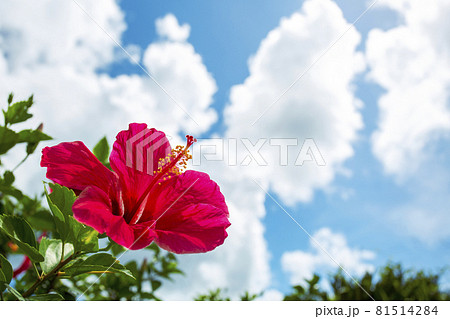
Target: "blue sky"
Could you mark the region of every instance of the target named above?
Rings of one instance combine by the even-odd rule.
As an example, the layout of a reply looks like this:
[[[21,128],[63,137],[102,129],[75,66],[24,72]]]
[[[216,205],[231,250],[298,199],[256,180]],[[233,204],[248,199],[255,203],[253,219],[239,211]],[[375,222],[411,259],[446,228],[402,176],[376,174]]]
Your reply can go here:
[[[288,292],[290,285],[312,270],[324,275],[337,269],[311,245],[310,239],[265,192],[269,192],[308,232],[325,240],[324,246],[332,252],[344,251],[341,264],[356,276],[363,270],[373,270],[389,262],[400,262],[407,267],[437,271],[449,264],[450,228],[448,170],[449,159],[448,138],[450,131],[449,96],[446,51],[448,28],[442,27],[449,5],[440,0],[426,9],[418,0],[408,7],[405,0],[380,0],[378,6],[371,8],[337,44],[266,115],[259,128],[243,130],[240,115],[254,119],[268,103],[288,85],[307,66],[363,13],[372,2],[339,0],[275,1],[124,1],[105,0],[99,4],[80,2],[92,16],[128,50],[139,47],[141,65],[155,71],[156,77],[183,102],[193,100],[203,107],[189,106],[195,117],[214,109],[217,119],[209,112],[196,137],[233,136],[255,138],[267,127],[267,134],[277,134],[278,127],[286,126],[286,132],[296,137],[309,137],[341,146],[324,150],[327,167],[322,170],[294,170],[286,174],[278,167],[266,176],[263,170],[238,171],[218,166],[204,166],[223,188],[237,217],[225,246],[207,256],[181,257],[181,264],[191,278],[169,286],[165,293],[172,298],[218,286],[227,287],[232,295],[244,290],[270,289],[275,295]],[[0,45],[0,53],[9,69],[0,67],[5,79],[4,86],[14,85],[19,95],[32,90],[45,109],[37,110],[36,119],[47,123],[51,134],[61,140],[81,139],[90,147],[104,134],[111,140],[127,120],[142,121],[183,135],[190,132],[184,115],[166,116],[180,111],[151,82],[139,67],[130,63],[110,39],[72,4],[60,10],[83,26],[79,34],[69,27],[61,34],[51,33],[65,23],[60,17],[45,19],[30,11],[29,15],[40,32],[8,20],[0,24],[0,36],[15,28],[24,36],[12,40],[6,36],[4,43],[28,45],[29,49],[13,60],[9,46]],[[158,19],[167,24],[167,13],[179,20],[175,30],[185,23],[190,26],[189,38],[180,40],[166,39],[154,25]],[[301,57],[304,50],[306,58],[297,65],[277,64],[281,44]],[[288,121],[297,118],[306,127],[308,115],[313,117],[316,126],[301,132]],[[187,69],[163,65],[162,60],[180,48],[187,49],[172,63]],[[69,125],[58,102],[67,100],[67,108],[82,110],[73,114]],[[17,180],[27,186],[42,177],[41,171],[37,177],[19,176]],[[79,45],[81,51],[71,56],[72,45],[64,52],[66,43],[79,43],[80,39],[88,39]],[[35,67],[39,81],[30,81],[23,69]],[[323,106],[321,97],[330,94],[336,101],[336,105]],[[190,82],[211,85],[204,89],[201,85],[185,92],[182,87]],[[286,74],[286,83],[272,83],[269,75],[278,76]],[[261,92],[250,83],[254,80],[268,86]],[[260,177],[264,190],[258,189],[250,179]],[[10,0],[8,10],[23,9]],[[78,59],[86,56],[90,62],[78,65]],[[312,197],[294,193],[298,185],[298,193],[312,191]],[[252,57],[266,63],[249,65]],[[71,101],[60,92],[74,92]],[[290,35],[288,23],[298,27]],[[292,201],[281,190],[284,184]],[[40,36],[48,33],[51,43]],[[213,275],[207,276],[198,273],[199,269]],[[246,202],[255,204],[254,212],[248,206]],[[191,60],[196,54],[201,57],[201,61]],[[336,87],[327,78],[336,78]],[[450,277],[447,273],[444,284],[448,285]],[[347,50],[335,51],[341,44]],[[364,67],[359,67],[359,59],[364,60]],[[233,193],[235,187],[242,198]],[[309,12],[303,5],[309,3]]]

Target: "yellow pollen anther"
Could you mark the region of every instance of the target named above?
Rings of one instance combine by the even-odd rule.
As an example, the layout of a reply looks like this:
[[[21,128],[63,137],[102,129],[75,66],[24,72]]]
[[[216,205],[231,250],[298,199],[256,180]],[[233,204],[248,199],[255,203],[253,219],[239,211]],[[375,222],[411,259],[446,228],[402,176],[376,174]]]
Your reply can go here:
[[[182,174],[187,168],[187,164],[188,160],[192,159],[192,155],[189,152],[189,148],[184,146],[178,145],[165,157],[160,159],[158,165],[158,170],[153,173],[158,174],[165,170],[162,180],[165,181],[173,176],[177,176]],[[161,186],[161,183],[157,184]],[[169,167],[169,169],[165,168]]]

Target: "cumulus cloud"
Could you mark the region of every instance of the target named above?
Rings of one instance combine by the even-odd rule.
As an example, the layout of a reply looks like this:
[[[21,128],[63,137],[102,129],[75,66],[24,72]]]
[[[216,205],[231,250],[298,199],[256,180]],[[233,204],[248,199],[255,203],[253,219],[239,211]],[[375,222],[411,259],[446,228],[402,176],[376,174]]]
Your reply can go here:
[[[404,22],[397,27],[386,31],[373,30],[369,33],[366,52],[370,70],[369,77],[387,91],[379,100],[380,115],[377,131],[372,135],[373,152],[379,159],[388,173],[403,177],[413,174],[423,161],[426,147],[450,131],[449,91],[450,79],[450,41],[450,24],[447,18],[450,13],[449,1],[439,0],[429,4],[422,1],[380,1],[380,4],[396,10]]]
[[[210,106],[213,100],[213,96],[217,89],[215,81],[203,63],[201,56],[197,53],[192,45],[178,38],[178,42],[166,41],[161,41],[150,44],[144,53],[143,62],[146,67],[172,97],[168,99],[167,94],[153,83],[148,83],[153,87],[152,94],[158,99],[158,108],[163,111],[163,121],[168,123],[166,114],[170,114],[170,119],[183,130],[195,134],[199,134],[209,128],[217,119],[217,114]],[[185,30],[187,25],[179,26],[176,18],[171,14],[162,19],[157,20],[158,32],[164,32],[159,29],[165,27],[172,28],[172,22],[181,29]],[[160,37],[167,34],[159,33]]]
[[[143,65],[152,73],[157,82],[167,90],[168,95],[146,75],[121,75],[113,77],[101,72],[115,62],[123,59],[123,54],[112,40],[72,2],[44,1],[31,4],[20,1],[1,1],[0,10],[8,13],[0,22],[0,99],[5,101],[9,91],[14,91],[18,98],[24,98],[34,92],[37,103],[33,110],[35,116],[31,123],[36,126],[43,121],[47,132],[58,140],[82,140],[91,147],[105,133],[112,142],[118,130],[125,129],[130,122],[146,122],[150,125],[166,131],[172,136],[188,131],[194,135],[208,130],[218,115],[209,107],[217,87],[214,80],[191,44],[185,41],[174,42],[162,39],[150,44],[144,51]],[[113,37],[119,41],[126,26],[123,12],[114,0],[103,0],[94,2],[80,1],[85,10]],[[34,165],[29,171],[40,171],[40,175],[19,174],[17,181],[21,185],[30,184],[39,185],[38,180],[42,179],[42,171],[37,167],[39,152],[25,165]],[[139,50],[132,44],[132,54],[136,57],[140,56]],[[161,19],[159,25],[167,25],[167,19]]]
[[[270,290],[266,290],[261,297],[257,298],[258,301],[282,301],[284,297],[284,294],[277,290],[273,289],[268,289]]]
[[[450,216],[448,208],[450,205],[450,187],[448,183],[450,179],[450,174],[447,168],[448,164],[434,159],[434,161],[427,160],[430,164],[421,169],[413,176],[407,179],[408,183],[404,186],[411,195],[411,200],[392,208],[391,212],[387,219],[391,222],[393,231],[408,238],[412,237],[421,241],[430,247],[435,246],[440,243],[445,243],[450,237]]]
[[[329,253],[351,276],[362,276],[366,271],[373,272],[374,266],[368,262],[375,258],[375,253],[371,251],[354,248],[349,247],[345,236],[339,233],[334,233],[328,228],[322,228],[315,232],[312,236],[328,254]],[[313,240],[310,240],[311,251],[301,251],[301,250],[286,252],[282,255],[281,262],[283,270],[288,274],[291,285],[300,284],[304,284],[306,280],[311,279],[314,273],[325,275],[332,270],[336,270],[338,267],[329,256],[322,251]]]
[[[78,71],[89,71],[114,61],[115,46],[102,30],[93,25],[92,21],[72,2],[42,1],[32,3],[22,0],[16,1],[3,1],[0,5],[2,16],[0,23],[0,45],[2,52],[2,57],[6,60],[7,68],[10,73],[15,73],[25,69],[33,69],[44,65],[72,67]],[[124,16],[119,7],[111,0],[101,0],[95,2],[81,1],[86,10],[94,17],[96,21],[106,29],[110,35],[120,40],[121,34],[125,29]]]
[[[368,35],[366,54],[370,69],[369,78],[386,90],[378,102],[380,112],[378,126],[372,137],[372,146],[375,156],[379,159],[387,173],[395,177],[399,184],[409,192],[411,199],[408,203],[402,203],[392,209],[390,218],[397,230],[401,228],[406,236],[412,236],[428,244],[433,245],[450,237],[450,218],[448,212],[450,193],[448,185],[448,161],[442,158],[448,158],[447,149],[442,147],[448,140],[450,129],[450,44],[450,23],[448,19],[450,12],[450,2],[441,0],[431,2],[395,0],[391,1],[383,0],[378,4],[391,8],[397,12],[402,21],[400,25],[387,31],[373,30]]]
[[[187,24],[180,25],[176,17],[172,14],[168,14],[164,17],[156,20],[156,29],[159,35],[163,37],[167,37],[169,40],[178,41],[186,41],[190,34],[190,26]]]
[[[352,82],[356,74],[364,69],[363,55],[356,50],[361,38],[359,33],[345,19],[339,7],[331,0],[309,0],[304,2],[302,10],[282,19],[278,27],[272,30],[262,42],[256,53],[249,61],[250,74],[242,84],[231,87],[230,101],[225,110],[225,121],[228,127],[226,135],[231,138],[248,138],[251,144],[257,146],[267,165],[260,165],[254,160],[244,169],[249,175],[268,182],[272,191],[278,194],[285,203],[292,205],[300,201],[311,201],[315,190],[327,188],[333,180],[336,174],[344,171],[343,163],[354,154],[352,144],[356,139],[358,130],[362,127],[360,111],[361,102],[356,99]],[[296,164],[303,143],[309,138],[313,139],[326,165],[320,165],[314,160],[305,161],[302,166]],[[350,27],[350,29],[342,39],[324,55],[316,65],[304,75],[296,85],[279,99],[253,126],[252,124],[265,110],[288,87],[340,36]],[[280,142],[288,149],[287,162],[283,165]],[[248,154],[246,146],[238,142],[238,154]],[[286,140],[264,141],[260,138],[277,138]],[[295,141],[286,141],[292,137]]]

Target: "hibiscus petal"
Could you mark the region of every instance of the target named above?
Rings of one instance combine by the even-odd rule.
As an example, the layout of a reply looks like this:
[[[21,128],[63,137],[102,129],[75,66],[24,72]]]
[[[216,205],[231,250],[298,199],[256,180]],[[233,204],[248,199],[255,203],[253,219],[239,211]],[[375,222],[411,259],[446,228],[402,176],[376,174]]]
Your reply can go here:
[[[32,263],[29,257],[27,256],[25,256],[23,261],[19,267],[13,271],[13,278],[17,278],[17,276],[18,276],[29,269],[32,265]]]
[[[112,168],[118,175],[122,186],[125,205],[127,211],[132,210],[137,199],[141,196],[145,189],[152,179],[153,171],[157,170],[159,159],[164,158],[170,153],[171,149],[170,144],[164,133],[153,128],[148,129],[146,124],[141,124],[133,123],[129,125],[129,129],[119,132],[116,138],[110,158],[110,163]]]
[[[196,253],[209,251],[222,244],[227,236],[226,228],[230,226],[228,209],[223,195],[218,185],[205,173],[193,171],[186,171],[172,182],[160,185],[165,188],[159,192],[156,200],[152,201],[146,209],[155,215],[145,217],[156,220],[157,244],[166,249],[178,253]]]
[[[152,227],[154,227],[154,220],[143,224],[130,226],[125,221],[123,217],[113,213],[113,203],[107,193],[97,187],[87,187],[80,195],[72,207],[75,219],[82,223],[91,227],[101,233],[105,233],[115,242],[129,249],[140,249],[149,245],[154,239],[156,235]]]
[[[74,142],[64,142],[52,147],[46,147],[42,150],[41,167],[47,167],[46,177],[55,182],[79,192],[90,186],[96,186],[107,191],[117,182],[117,176],[103,165],[81,141]]]
[[[226,229],[230,224],[227,217],[223,211],[213,206],[206,204],[197,204],[186,207],[183,211],[167,211],[168,216],[160,223],[163,218],[157,221],[157,237],[156,241],[159,246],[165,249],[178,254],[207,252],[212,250],[223,243],[225,239],[228,235]]]
[[[158,219],[162,213],[166,211],[170,207],[171,210],[182,210],[187,206],[195,204],[208,204],[222,210],[225,216],[229,216],[227,205],[226,206],[224,195],[221,193],[220,188],[214,181],[210,179],[209,175],[205,173],[191,170],[187,170],[181,175],[175,177],[159,186],[156,186],[149,197],[154,199],[148,203],[146,211],[153,212],[153,216],[146,215],[142,220],[153,219]]]

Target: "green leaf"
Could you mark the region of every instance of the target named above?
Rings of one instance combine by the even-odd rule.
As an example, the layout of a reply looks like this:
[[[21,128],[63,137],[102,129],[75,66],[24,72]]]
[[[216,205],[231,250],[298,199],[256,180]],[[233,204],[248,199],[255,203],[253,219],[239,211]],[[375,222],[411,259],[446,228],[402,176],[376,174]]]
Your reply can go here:
[[[53,139],[51,137],[46,134],[42,132],[43,128],[43,123],[41,123],[36,130],[24,130],[18,133],[19,135],[19,142],[27,142],[26,151],[27,155],[33,154],[38,145],[41,141]]]
[[[14,95],[12,92],[11,92],[8,97],[8,106],[12,103]]]
[[[52,193],[48,194],[47,190],[45,191],[50,209],[53,213],[55,225],[60,237],[64,241],[68,241],[73,243],[75,251],[83,251],[94,252],[99,250],[98,242],[98,232],[91,228],[80,223],[73,218],[72,206],[77,197],[72,190],[57,184],[49,184],[52,189]]]
[[[114,242],[112,242],[111,251],[114,256],[117,256],[122,253],[126,250],[126,248]]]
[[[65,299],[60,294],[56,293],[52,293],[50,294],[42,294],[29,297],[28,300],[33,301],[62,301]]]
[[[132,260],[125,265],[127,269],[129,269],[133,275],[135,277],[139,280],[137,277],[139,277],[141,275],[140,270],[138,267],[137,262],[134,260]]]
[[[156,291],[157,289],[161,287],[162,283],[161,281],[156,280],[152,280],[151,283],[152,291]]]
[[[93,150],[94,155],[98,158],[100,162],[105,163],[109,162],[108,161],[108,157],[110,152],[110,149],[106,136],[105,136],[97,143]]]
[[[135,279],[130,271],[126,267],[119,263],[117,259],[111,255],[106,253],[99,253],[89,256],[87,259],[79,261],[71,265],[63,271],[70,276],[75,276],[86,273],[93,272],[110,272],[123,274],[134,279]]]
[[[46,189],[45,188],[45,193],[50,210],[52,212],[56,229],[61,239],[64,240],[67,238],[68,229],[69,225],[68,220],[66,224],[66,217],[61,211],[52,201]]]
[[[5,119],[5,123],[8,124],[13,124],[26,121],[27,120],[33,116],[27,112],[32,105],[33,103],[33,96],[31,96],[28,100],[17,102],[11,105],[9,105],[7,111],[3,111]]]
[[[62,240],[65,241],[72,242],[74,246],[75,251],[84,251],[93,252],[98,251],[99,248],[98,243],[98,232],[91,228],[80,223],[73,218],[72,206],[77,197],[72,190],[57,184],[49,184],[52,189],[52,193],[49,195],[46,189],[45,192],[50,209],[53,214],[56,228]]]
[[[11,282],[13,275],[13,269],[11,265],[7,259],[2,255],[0,253],[0,282],[3,283],[9,284]],[[2,290],[1,287],[0,290]]]
[[[17,133],[10,129],[2,126],[0,126],[0,155],[4,154],[18,143],[19,137]]]
[[[52,192],[49,196],[53,204],[57,206],[63,214],[69,216],[73,215],[72,211],[72,207],[75,200],[76,200],[76,196],[74,192],[70,189],[66,187],[62,186],[58,184],[49,184],[52,190]]]
[[[68,243],[64,243],[64,258],[62,258],[62,241],[59,239],[51,239],[44,237],[41,240],[39,249],[40,253],[44,256],[44,261],[40,263],[42,269],[45,274],[47,274],[53,270],[60,262],[68,257],[73,254],[74,248],[72,244]]]
[[[83,224],[82,224],[77,221],[71,216],[69,216],[71,232],[71,236],[67,240],[73,242],[75,251],[95,252],[99,250],[98,238],[98,232],[92,228]]]
[[[38,129],[33,130],[29,129],[25,129],[27,130],[23,130],[18,133],[18,143],[37,143],[41,141],[50,140],[53,138],[49,136]]]
[[[3,179],[7,186],[12,185],[15,179],[14,174],[10,171],[5,171]]]
[[[5,196],[4,196],[2,200],[0,200],[0,214],[7,215],[13,215],[15,208],[16,210],[16,205],[9,197]],[[0,231],[0,239],[7,235],[2,235],[4,234]],[[1,190],[1,186],[0,188]]]
[[[42,209],[40,209],[40,210],[27,217],[28,222],[33,225],[34,229],[44,231],[52,231],[50,232],[56,231],[55,223],[54,220],[53,216],[49,211]]]
[[[25,301],[25,298],[15,289],[9,285],[7,284],[3,284],[5,285],[7,290],[12,294],[19,300],[21,301]]]
[[[9,195],[14,197],[19,200],[23,199],[23,195],[21,191],[12,186],[10,186],[2,185],[0,182],[0,192],[6,195]],[[3,182],[2,180],[1,182]]]
[[[73,191],[65,187],[61,186],[57,184],[49,184],[53,192],[49,195],[45,187],[45,193],[49,207],[54,217],[55,225],[59,235],[64,242],[70,235],[70,221],[69,217],[73,214],[72,211],[72,206],[76,198],[76,197]]]
[[[10,237],[16,242],[19,247],[32,261],[39,262],[43,261],[44,257],[41,255],[37,249],[37,243],[35,238],[34,233],[30,225],[23,218],[14,216],[0,215],[0,228]]]

